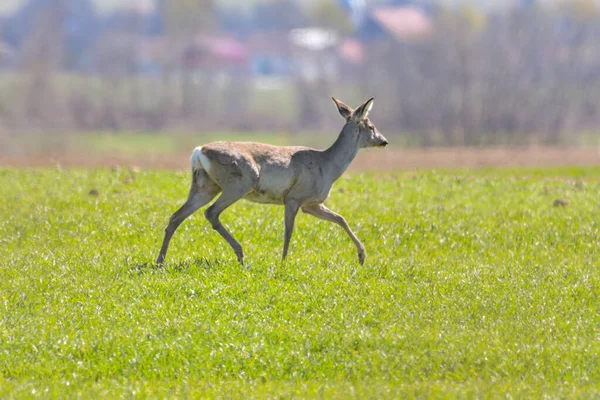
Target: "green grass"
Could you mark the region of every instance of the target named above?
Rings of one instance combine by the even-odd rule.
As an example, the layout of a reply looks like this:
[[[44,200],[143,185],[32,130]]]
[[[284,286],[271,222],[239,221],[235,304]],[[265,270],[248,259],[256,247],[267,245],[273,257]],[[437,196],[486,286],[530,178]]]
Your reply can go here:
[[[224,213],[222,219],[244,246],[248,266],[240,267],[228,245],[212,231],[199,211],[176,232],[164,269],[153,265],[168,217],[184,200],[188,188],[189,172],[141,171],[131,180],[127,171],[33,170],[0,169],[0,256],[0,398],[117,397],[325,398],[480,397],[600,397],[600,168],[572,168],[421,172],[343,176],[333,189],[328,205],[345,216],[368,250],[367,264],[359,266],[353,244],[339,227],[299,214],[288,262],[282,264],[283,208],[240,202]],[[556,198],[569,200],[567,207],[552,207]],[[87,194],[95,188],[99,196]]]

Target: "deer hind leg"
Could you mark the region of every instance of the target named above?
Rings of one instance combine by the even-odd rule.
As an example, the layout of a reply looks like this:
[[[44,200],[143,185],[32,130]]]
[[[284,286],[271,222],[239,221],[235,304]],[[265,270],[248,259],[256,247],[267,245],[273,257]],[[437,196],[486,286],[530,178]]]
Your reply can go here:
[[[366,253],[364,245],[360,241],[351,230],[346,221],[342,216],[334,212],[329,209],[323,204],[311,206],[306,206],[302,207],[303,212],[307,213],[321,219],[333,222],[342,227],[354,242],[357,248],[358,252],[359,263],[363,265],[366,257]]]
[[[243,259],[244,257],[242,247],[233,237],[223,225],[219,219],[220,214],[227,208],[245,196],[251,189],[250,186],[246,189],[240,188],[235,188],[225,189],[219,198],[205,211],[204,215],[211,224],[213,229],[217,231],[228,243],[231,246],[235,253],[239,262],[243,265],[244,264]]]
[[[203,169],[197,169],[193,171],[193,177],[191,186],[187,201],[172,215],[166,228],[162,245],[157,260],[157,264],[162,264],[166,256],[171,238],[182,222],[200,208],[208,203],[220,192],[220,188],[211,180]]]

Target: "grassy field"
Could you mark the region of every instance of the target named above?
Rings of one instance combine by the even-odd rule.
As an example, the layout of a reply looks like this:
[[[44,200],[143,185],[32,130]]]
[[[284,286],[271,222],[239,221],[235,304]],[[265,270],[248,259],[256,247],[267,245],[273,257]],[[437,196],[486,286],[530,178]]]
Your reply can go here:
[[[576,168],[428,171],[344,176],[335,186],[327,205],[345,216],[368,250],[367,263],[360,267],[352,242],[339,227],[300,213],[287,263],[279,262],[283,241],[283,208],[240,202],[224,213],[222,219],[245,247],[247,267],[238,266],[232,251],[197,212],[176,233],[164,269],[153,265],[168,217],[183,202],[188,190],[189,172],[108,170],[0,169],[0,256],[0,397],[124,397],[318,398],[485,397],[599,397],[600,390],[600,168]],[[567,206],[552,206],[556,198],[568,201]]]

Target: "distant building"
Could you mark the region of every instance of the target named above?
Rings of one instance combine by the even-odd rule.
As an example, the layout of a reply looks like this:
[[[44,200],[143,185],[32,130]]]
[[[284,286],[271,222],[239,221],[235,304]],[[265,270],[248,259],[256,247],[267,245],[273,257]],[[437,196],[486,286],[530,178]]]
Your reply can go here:
[[[136,56],[136,72],[151,75],[159,75],[167,65],[180,67],[187,72],[195,72],[212,73],[217,72],[238,73],[247,71],[249,55],[245,45],[236,39],[226,36],[198,35],[188,40],[177,40],[161,37],[139,38],[135,46]]]
[[[384,36],[388,36],[400,41],[407,41],[418,40],[426,37],[432,33],[433,29],[433,24],[429,15],[421,8],[411,5],[406,6],[383,6],[370,9],[363,24],[358,31],[358,36],[367,39],[376,39]]]
[[[407,40],[419,39],[428,36],[433,31],[433,25],[429,17],[420,9],[414,6],[406,6],[404,7],[383,7],[373,9],[370,15],[387,33],[398,40],[402,41]]]
[[[263,32],[255,31],[246,38],[245,42],[249,55],[250,70],[255,76],[266,77],[282,77],[291,75],[294,69],[293,54],[293,44],[288,40],[287,35],[274,35],[267,32]]]
[[[183,64],[186,69],[244,69],[248,60],[248,53],[244,45],[240,42],[230,37],[224,36],[198,35],[184,48],[183,55]]]

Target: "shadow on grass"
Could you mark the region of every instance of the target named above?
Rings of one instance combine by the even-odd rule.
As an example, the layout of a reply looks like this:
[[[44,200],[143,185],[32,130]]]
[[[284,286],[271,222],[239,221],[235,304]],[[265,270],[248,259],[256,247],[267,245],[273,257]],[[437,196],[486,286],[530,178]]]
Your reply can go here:
[[[164,273],[180,273],[185,272],[193,268],[206,270],[226,267],[226,263],[222,260],[203,257],[198,259],[169,262],[160,265],[155,262],[151,262],[147,261],[143,262],[128,260],[124,262],[127,272],[131,275],[137,275],[139,276],[147,274]]]

